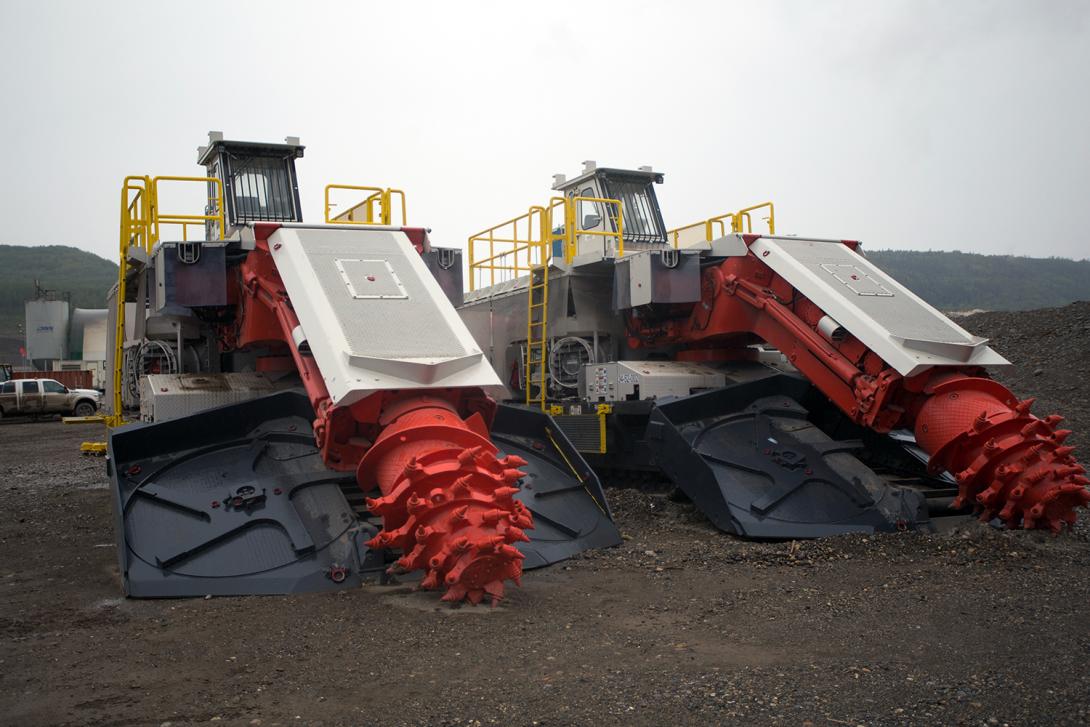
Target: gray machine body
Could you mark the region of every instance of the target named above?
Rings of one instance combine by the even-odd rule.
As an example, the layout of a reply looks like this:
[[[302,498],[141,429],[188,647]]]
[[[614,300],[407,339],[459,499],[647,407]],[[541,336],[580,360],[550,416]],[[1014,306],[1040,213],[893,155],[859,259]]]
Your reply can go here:
[[[604,258],[575,265],[552,264],[549,271],[548,331],[554,380],[565,358],[571,354],[572,339],[582,339],[587,354],[577,363],[576,372],[558,386],[569,396],[588,398],[576,381],[579,366],[617,361],[647,355],[647,350],[636,351],[628,348],[624,313],[633,308],[654,304],[694,303],[700,299],[700,256],[698,251],[679,251],[666,247],[636,252],[621,258]],[[513,396],[521,381],[526,332],[528,277],[521,277],[466,294],[458,312]]]
[[[629,350],[625,322],[628,311],[640,312],[657,306],[700,301],[701,263],[753,253],[830,315],[824,323],[832,335],[849,331],[906,377],[935,366],[1002,365],[1009,363],[987,345],[986,339],[973,336],[840,241],[766,236],[746,245],[741,235],[731,234],[698,248],[677,250],[665,245],[618,257],[602,256],[566,264],[554,260],[549,269],[548,330],[550,346],[574,337],[585,340],[590,354],[584,364],[596,364],[648,357],[648,350]],[[458,313],[507,385],[520,384],[521,359],[526,340],[528,276],[523,276],[468,293]],[[557,393],[575,397],[575,385]]]
[[[613,307],[617,312],[649,304],[693,303],[700,300],[700,259],[699,252],[667,248],[657,251],[649,251],[617,259],[614,266],[613,297]]]
[[[446,248],[435,247],[422,253],[422,257],[428,270],[436,280],[449,301],[456,307],[460,306],[464,301],[463,283],[462,250],[458,248]]]
[[[171,307],[200,307],[223,306],[227,301],[225,253],[226,242],[163,242],[153,251],[152,260],[155,287],[153,300],[154,310],[158,312]]]
[[[628,357],[632,353],[627,349],[623,318],[614,313],[612,302],[613,266],[585,266],[568,270],[553,267],[550,271],[548,308],[550,312],[548,334],[552,342],[575,337],[588,341],[590,349],[596,351],[593,359],[582,363],[594,363]],[[527,333],[527,277],[481,291],[467,293],[458,313],[508,389],[507,395],[512,397],[522,376],[522,359]]]
[[[262,372],[240,372],[236,373],[153,374],[141,377],[141,392],[140,401],[141,421],[147,422],[164,421],[186,416],[208,409],[246,401],[273,393],[277,389],[271,378]]]
[[[645,361],[630,360],[596,364],[588,364],[584,366],[579,379],[579,397],[590,401],[607,402],[627,400],[641,400],[688,396],[697,392],[724,386],[727,380],[722,372],[706,364],[671,361]]]

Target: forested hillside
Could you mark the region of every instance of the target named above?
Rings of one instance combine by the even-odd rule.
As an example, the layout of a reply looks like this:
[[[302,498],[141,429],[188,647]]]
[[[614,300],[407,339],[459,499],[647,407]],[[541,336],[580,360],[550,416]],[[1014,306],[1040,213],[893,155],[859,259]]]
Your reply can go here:
[[[34,280],[38,279],[43,289],[70,293],[73,306],[84,308],[104,308],[106,304],[106,293],[117,280],[117,264],[75,247],[56,245],[32,247],[26,246],[0,245],[0,321],[7,322],[12,316],[21,321],[23,316],[24,302],[34,297]]]
[[[69,292],[73,306],[85,308],[105,308],[106,294],[117,278],[117,264],[75,247],[55,245],[39,247],[0,245],[0,361],[13,360],[22,341],[19,326],[25,319],[25,301],[34,298],[34,280],[38,280],[42,288],[60,293]]]
[[[1061,306],[1077,300],[1090,300],[1090,260],[1077,261],[1064,258],[1039,258],[983,255],[959,252],[928,251],[867,250],[867,257],[918,295],[939,309],[947,311],[983,310],[1021,310]]]

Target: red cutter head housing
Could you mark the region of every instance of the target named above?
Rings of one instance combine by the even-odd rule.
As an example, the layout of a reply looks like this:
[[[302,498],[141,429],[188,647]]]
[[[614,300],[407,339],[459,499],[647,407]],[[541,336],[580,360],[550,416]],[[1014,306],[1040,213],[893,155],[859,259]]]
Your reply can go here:
[[[512,499],[518,490],[514,485],[525,474],[516,469],[527,462],[517,456],[499,457],[480,413],[463,420],[449,402],[433,396],[409,395],[386,406],[380,422],[385,428],[361,461],[356,476],[363,487],[376,482],[384,495],[366,502],[371,512],[383,517],[384,530],[367,544],[375,548],[399,547],[405,554],[396,564],[406,570],[425,569],[424,588],[448,588],[442,600],[480,602],[487,594],[494,604],[503,597],[505,579],[520,583],[523,556],[512,544],[529,540],[523,529],[532,527],[532,517],[522,503]]]

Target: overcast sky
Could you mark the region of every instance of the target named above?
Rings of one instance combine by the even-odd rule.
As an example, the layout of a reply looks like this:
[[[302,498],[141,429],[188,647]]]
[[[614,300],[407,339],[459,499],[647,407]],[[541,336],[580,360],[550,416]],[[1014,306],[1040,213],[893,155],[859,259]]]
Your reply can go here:
[[[862,239],[869,248],[953,249],[1002,254],[1090,257],[1090,0],[883,2],[453,2],[425,3],[57,2],[0,0],[0,136],[6,156],[0,191],[3,223],[0,243],[69,244],[116,258],[119,184],[127,174],[200,174],[195,151],[212,128],[233,139],[279,141],[297,134],[308,148],[298,164],[305,219],[321,221],[322,187],[328,182],[397,186],[408,191],[409,223],[431,227],[436,244],[464,245],[467,235],[547,200],[552,173],[576,174],[586,158],[608,166],[652,165],[667,176],[658,189],[666,222],[673,227],[765,199],[776,201],[778,232]]]

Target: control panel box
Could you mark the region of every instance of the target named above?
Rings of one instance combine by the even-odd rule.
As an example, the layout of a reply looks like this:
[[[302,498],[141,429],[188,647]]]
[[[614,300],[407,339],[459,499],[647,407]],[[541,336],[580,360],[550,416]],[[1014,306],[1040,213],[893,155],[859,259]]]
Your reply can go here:
[[[191,307],[222,306],[227,304],[226,267],[226,243],[220,242],[163,242],[153,251],[154,282],[155,290],[152,299],[156,313],[174,306]]]
[[[261,372],[241,372],[237,373],[163,374],[152,374],[142,377],[140,402],[141,422],[159,422],[179,418],[209,409],[239,403],[274,393],[277,389],[273,381]]]
[[[586,400],[604,402],[654,399],[687,396],[701,390],[722,387],[726,384],[725,376],[715,369],[704,364],[672,361],[623,361],[600,364],[585,364],[579,376],[579,395]]]
[[[614,269],[614,310],[624,310],[653,303],[666,304],[699,302],[701,295],[699,252],[670,249],[644,251],[617,259]]]

